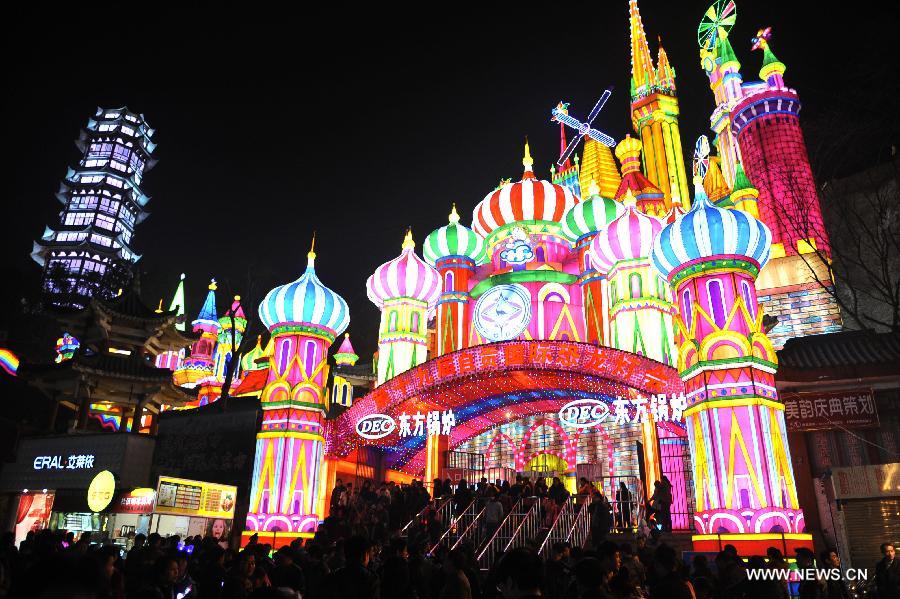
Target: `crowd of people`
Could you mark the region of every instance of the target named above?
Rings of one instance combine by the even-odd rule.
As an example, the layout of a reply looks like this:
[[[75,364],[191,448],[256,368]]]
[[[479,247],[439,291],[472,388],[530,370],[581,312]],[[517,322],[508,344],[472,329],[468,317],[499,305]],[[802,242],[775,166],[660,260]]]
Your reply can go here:
[[[534,544],[505,552],[485,572],[480,570],[473,543],[447,544],[434,543],[448,524],[440,521],[441,506],[450,502],[456,515],[475,502],[482,508],[489,536],[519,498],[538,501],[545,518],[554,518],[554,510],[569,499],[569,491],[558,481],[518,479],[512,482],[466,484],[434,481],[431,492],[419,481],[409,485],[364,483],[358,487],[338,481],[330,500],[330,511],[313,538],[275,549],[255,538],[241,550],[223,548],[220,538],[137,536],[128,550],[92,542],[91,536],[45,530],[31,533],[17,548],[9,532],[0,539],[0,598],[121,599],[251,599],[270,598],[347,599],[518,599],[533,597],[560,599],[596,599],[677,598],[694,599],[743,598],[788,599],[790,590],[785,580],[750,580],[748,569],[788,569],[788,561],[774,548],[745,562],[730,545],[711,560],[699,553],[688,567],[657,526],[648,531],[631,525],[636,510],[631,491],[623,484],[608,498],[583,478],[575,498],[579,509],[590,509],[591,535],[587,548],[557,542],[544,560]],[[875,579],[881,597],[897,597],[900,592],[900,561],[894,559],[893,545],[885,544]],[[813,580],[792,589],[803,599],[827,599],[850,597],[842,582]],[[796,555],[798,566],[839,567],[837,552],[825,552],[816,563],[810,552],[802,551]],[[627,535],[610,536],[615,529],[630,529]]]

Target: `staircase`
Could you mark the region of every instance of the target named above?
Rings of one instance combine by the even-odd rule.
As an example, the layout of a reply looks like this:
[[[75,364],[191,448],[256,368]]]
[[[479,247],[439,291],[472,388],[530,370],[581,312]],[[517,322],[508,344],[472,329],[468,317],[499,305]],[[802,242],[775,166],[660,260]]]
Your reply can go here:
[[[494,534],[487,542],[476,557],[480,570],[488,570],[493,563],[497,556],[511,549],[524,546],[536,538],[540,530],[540,506],[538,498],[520,498],[500,525]]]
[[[461,512],[450,519],[448,526],[437,541],[427,550],[427,555],[432,556],[441,547],[454,549],[463,542],[472,542],[478,548],[481,541],[481,518],[484,512],[484,506],[480,506],[481,502],[476,498]]]
[[[424,522],[430,510],[435,510],[436,514],[440,522],[445,523],[450,521],[452,514],[452,498],[434,500],[427,505],[419,512],[400,530],[400,536],[405,538],[412,536],[417,532],[424,528]]]

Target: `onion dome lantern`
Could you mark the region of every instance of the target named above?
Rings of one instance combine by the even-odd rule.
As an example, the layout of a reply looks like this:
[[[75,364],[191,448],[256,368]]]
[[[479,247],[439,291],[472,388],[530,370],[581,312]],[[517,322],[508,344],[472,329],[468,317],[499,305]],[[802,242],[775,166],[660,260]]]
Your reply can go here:
[[[482,237],[470,229],[460,224],[460,219],[454,203],[449,218],[449,224],[434,231],[427,236],[423,245],[423,255],[426,262],[434,267],[438,260],[451,256],[459,256],[471,259],[477,264],[484,261],[484,241]]]
[[[407,298],[427,303],[429,309],[435,306],[441,291],[441,279],[438,272],[414,253],[415,244],[413,240],[411,230],[408,230],[402,245],[402,252],[398,257],[379,266],[366,282],[368,298],[381,309],[387,300]]]

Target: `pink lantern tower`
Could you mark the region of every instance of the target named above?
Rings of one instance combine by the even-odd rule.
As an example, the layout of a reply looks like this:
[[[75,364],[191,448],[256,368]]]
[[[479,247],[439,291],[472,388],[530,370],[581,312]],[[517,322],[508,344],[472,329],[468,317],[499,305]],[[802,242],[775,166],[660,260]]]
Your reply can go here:
[[[348,307],[344,299],[320,282],[314,268],[314,246],[308,254],[308,266],[302,276],[293,282],[271,289],[259,306],[260,319],[272,336],[273,355],[269,359],[267,380],[260,397],[264,417],[257,438],[249,511],[243,541],[258,532],[260,540],[276,547],[288,544],[297,537],[312,537],[320,520],[316,508],[321,487],[320,474],[324,457],[324,427],[327,408],[325,389],[328,375],[327,352],[336,337],[345,331],[349,323]]]
[[[684,382],[688,407],[684,414],[693,463],[696,505],[694,547],[695,551],[717,551],[724,542],[734,544],[743,555],[763,554],[770,545],[779,545],[792,553],[796,547],[812,547],[812,536],[805,533],[804,515],[798,503],[787,438],[783,404],[779,401],[773,378],[778,365],[775,351],[762,325],[763,315],[756,298],[755,279],[769,258],[772,238],[769,228],[746,212],[716,207],[707,199],[700,176],[695,178],[695,199],[691,210],[664,227],[654,243],[652,262],[673,288],[678,308],[678,369]]]

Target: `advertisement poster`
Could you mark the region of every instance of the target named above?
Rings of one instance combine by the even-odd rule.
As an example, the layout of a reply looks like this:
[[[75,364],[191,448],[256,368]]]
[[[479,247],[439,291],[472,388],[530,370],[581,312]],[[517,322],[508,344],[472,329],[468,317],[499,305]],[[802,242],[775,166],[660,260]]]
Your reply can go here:
[[[161,514],[200,516],[211,518],[233,519],[236,501],[237,488],[233,486],[161,476],[157,487],[155,512]]]
[[[877,427],[879,422],[874,395],[870,388],[836,392],[820,392],[782,393],[781,398],[785,406],[785,416],[788,432],[823,430],[838,428],[868,428]]]
[[[15,542],[17,546],[24,540],[28,532],[40,530],[47,527],[51,513],[54,499],[54,493],[24,493],[20,497],[15,530]]]

